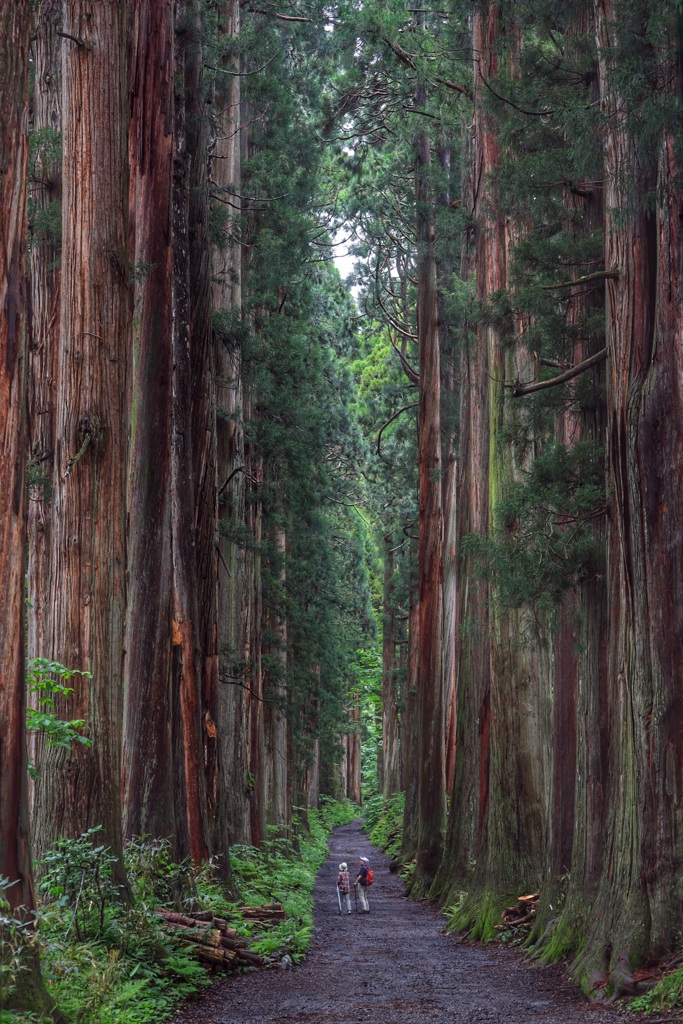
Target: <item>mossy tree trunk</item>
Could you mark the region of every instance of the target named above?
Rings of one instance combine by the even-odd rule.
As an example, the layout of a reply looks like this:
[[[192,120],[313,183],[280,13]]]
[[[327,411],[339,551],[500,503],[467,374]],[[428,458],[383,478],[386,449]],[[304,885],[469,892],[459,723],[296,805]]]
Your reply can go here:
[[[440,860],[445,819],[445,736],[442,648],[443,613],[443,516],[441,471],[440,364],[440,343],[433,204],[429,182],[431,151],[428,134],[420,133],[415,140],[415,174],[418,256],[417,313],[420,381],[418,427],[419,517],[418,566],[419,606],[418,751],[417,775],[418,782],[417,878],[427,882],[433,878]],[[426,88],[420,84],[416,91],[416,106],[421,109],[426,101]]]
[[[248,797],[248,692],[246,688],[246,649],[244,626],[250,596],[247,591],[247,552],[241,535],[246,523],[246,491],[242,361],[242,271],[240,190],[241,172],[241,95],[240,58],[231,51],[240,36],[240,8],[237,0],[225,0],[220,9],[219,32],[226,51],[220,68],[228,74],[217,74],[214,88],[215,138],[212,150],[211,180],[217,194],[214,200],[222,225],[220,244],[213,247],[212,296],[214,319],[217,461],[219,534],[218,597],[219,693],[217,726],[221,745],[226,811],[233,841],[249,842]]]
[[[608,808],[606,820],[591,825],[605,830],[605,857],[585,950],[576,968],[589,988],[608,988],[615,994],[632,991],[635,966],[674,947],[681,928],[681,857],[683,770],[680,739],[683,720],[683,680],[678,639],[683,634],[683,602],[679,593],[683,538],[672,509],[681,507],[683,479],[679,470],[683,458],[680,264],[681,242],[681,190],[676,183],[675,128],[660,128],[655,151],[639,154],[633,95],[626,95],[620,77],[620,47],[637,43],[649,89],[672,98],[680,93],[679,52],[675,9],[653,11],[645,2],[625,11],[610,0],[595,3],[602,108],[605,112],[605,266],[619,273],[607,286],[608,408],[608,490],[610,498],[607,587],[610,628],[608,660]],[[659,35],[646,34],[649,17],[657,15]],[[641,198],[650,192],[657,197],[653,209],[644,208]],[[625,167],[633,172],[629,181],[623,173]]]
[[[457,697],[454,778],[444,858],[433,890],[447,903],[453,893],[470,888],[472,863],[481,861],[481,839],[489,805],[491,709],[491,664],[489,642],[489,585],[478,575],[476,559],[465,553],[459,562],[457,601],[458,642],[456,676]],[[491,204],[489,176],[498,162],[498,146],[493,124],[483,102],[480,70],[489,80],[497,70],[496,36],[497,32],[496,4],[489,3],[478,6],[472,15],[472,34],[475,57],[474,74],[474,129],[464,128],[463,199],[473,218],[475,232],[465,232],[461,273],[466,281],[476,276],[477,297],[481,300],[505,284],[503,224]],[[490,390],[489,369],[491,354],[498,347],[494,327],[478,324],[475,343],[463,343],[461,350],[460,386],[461,390],[457,540],[471,534],[486,538],[489,530]]]

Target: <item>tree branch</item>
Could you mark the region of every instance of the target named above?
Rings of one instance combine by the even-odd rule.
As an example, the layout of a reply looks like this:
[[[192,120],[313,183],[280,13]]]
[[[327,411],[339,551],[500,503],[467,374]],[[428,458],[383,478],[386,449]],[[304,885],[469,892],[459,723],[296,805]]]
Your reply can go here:
[[[228,476],[218,491],[217,497],[220,497],[230,482],[236,474],[240,472],[245,470],[245,465],[240,465],[233,470]]]
[[[258,7],[250,6],[246,9],[253,13],[258,13],[267,16],[271,16],[277,19],[289,22],[303,22],[308,23],[312,20],[306,17],[292,16],[285,15],[278,12],[268,11]]]
[[[414,402],[402,407],[389,418],[382,426],[379,431],[377,441],[377,454],[381,455],[380,446],[382,433],[396,418],[404,412],[416,407],[419,403]]]
[[[542,286],[542,290],[551,290],[568,288],[579,284],[588,283],[599,280],[606,279],[615,279],[620,276],[618,269],[612,268],[613,269],[596,272],[568,281],[557,284],[547,285]]]
[[[604,348],[588,358],[565,372],[549,380],[524,385],[517,383],[504,385],[511,389],[512,397],[516,398],[530,394],[562,384],[581,374],[607,357],[607,348]]]
[[[409,363],[399,348],[394,340],[390,338],[390,343],[398,355],[402,365],[403,369],[411,383],[419,386],[419,375]]]
[[[63,31],[56,30],[55,34],[59,37],[67,39],[76,43],[79,48],[87,47],[85,41],[81,38],[68,33]]]
[[[479,76],[487,89],[497,98],[519,112],[529,116],[538,116],[543,117],[555,113],[553,108],[540,111],[534,111],[523,108],[518,105],[511,100],[498,93],[489,83],[484,76],[481,70],[481,62],[478,61]]]

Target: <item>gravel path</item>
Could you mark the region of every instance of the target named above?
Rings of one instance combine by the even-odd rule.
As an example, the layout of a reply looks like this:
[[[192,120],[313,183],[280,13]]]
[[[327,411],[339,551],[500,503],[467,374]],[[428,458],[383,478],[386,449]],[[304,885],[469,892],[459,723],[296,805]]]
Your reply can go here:
[[[383,1024],[524,1024],[612,1024],[636,1017],[609,1006],[587,1003],[562,977],[559,969],[533,967],[518,950],[466,945],[443,933],[443,916],[430,905],[407,900],[401,879],[389,872],[388,859],[369,842],[358,821],[336,830],[330,838],[330,855],[320,870],[315,889],[315,933],[306,962],[289,971],[271,969],[219,979],[208,992],[190,1003],[173,1019],[175,1024],[351,1024],[368,1021]],[[339,862],[346,860],[353,880],[360,855],[369,856],[376,880],[370,891],[371,913],[339,916],[335,885]]]

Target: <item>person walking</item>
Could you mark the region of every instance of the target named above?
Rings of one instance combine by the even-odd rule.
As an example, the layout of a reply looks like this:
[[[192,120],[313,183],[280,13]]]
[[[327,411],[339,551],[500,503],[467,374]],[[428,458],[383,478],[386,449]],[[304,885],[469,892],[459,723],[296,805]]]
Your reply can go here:
[[[360,913],[370,913],[369,902],[367,896],[367,885],[369,860],[365,857],[360,857],[359,860],[360,865],[358,875],[354,884],[355,885],[360,903]]]
[[[351,915],[350,878],[346,862],[339,863],[339,872],[337,882],[337,886],[340,897],[340,913],[341,911],[341,896],[345,897],[347,908],[347,913]]]

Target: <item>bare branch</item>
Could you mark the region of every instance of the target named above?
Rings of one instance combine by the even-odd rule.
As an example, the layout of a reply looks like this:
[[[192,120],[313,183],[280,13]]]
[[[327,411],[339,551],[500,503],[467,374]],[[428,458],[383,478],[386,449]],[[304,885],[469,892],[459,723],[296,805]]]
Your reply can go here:
[[[612,268],[612,269],[597,272],[564,282],[558,284],[546,285],[542,286],[543,290],[551,290],[568,288],[579,284],[590,283],[594,281],[605,279],[615,279],[620,276],[618,269]]]
[[[228,476],[220,488],[217,493],[217,497],[220,497],[230,482],[240,471],[245,471],[245,465],[240,465],[233,470]]]
[[[565,372],[551,379],[524,385],[517,383],[504,385],[511,389],[512,397],[520,397],[563,384],[584,372],[594,365],[604,360],[607,355],[607,348],[604,348],[588,358]]]
[[[381,439],[383,431],[400,415],[404,412],[416,407],[417,407],[418,403],[414,402],[402,407],[389,418],[382,426],[379,431],[377,439],[377,454],[381,455]]]

